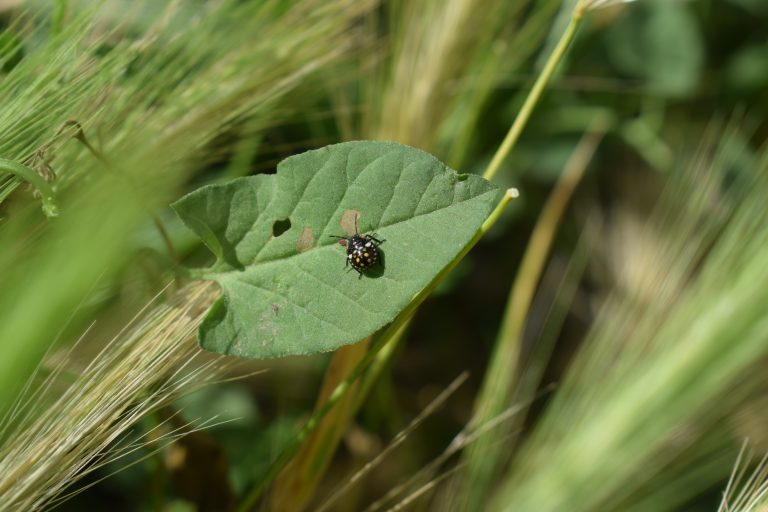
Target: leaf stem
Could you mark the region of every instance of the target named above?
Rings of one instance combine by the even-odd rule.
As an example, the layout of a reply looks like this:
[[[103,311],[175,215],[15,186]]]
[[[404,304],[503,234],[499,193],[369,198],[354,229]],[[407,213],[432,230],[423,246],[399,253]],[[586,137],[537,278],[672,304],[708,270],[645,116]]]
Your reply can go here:
[[[0,172],[4,172],[12,174],[26,181],[35,187],[41,195],[43,213],[48,217],[56,217],[59,212],[52,186],[46,181],[34,170],[24,165],[12,160],[0,158]]]
[[[375,337],[370,349],[346,378],[338,384],[325,401],[308,420],[273,462],[264,476],[246,495],[237,509],[240,512],[246,512],[252,508],[266,487],[290,461],[303,442],[313,431],[325,416],[344,396],[358,379],[375,360],[380,350],[399,334],[401,329],[411,318],[419,306],[498,220],[508,203],[519,195],[517,189],[512,188],[507,190],[495,208],[472,239],[452,261],[422,291],[415,295],[409,304],[387,328]]]
[[[502,143],[494,155],[491,162],[482,177],[488,180],[492,180],[500,169],[501,165],[511,151],[518,140],[545,88],[548,84],[558,65],[562,60],[577,31],[583,16],[583,10],[577,6],[572,15],[568,25],[546,62],[544,67],[538,76],[521,109]]]

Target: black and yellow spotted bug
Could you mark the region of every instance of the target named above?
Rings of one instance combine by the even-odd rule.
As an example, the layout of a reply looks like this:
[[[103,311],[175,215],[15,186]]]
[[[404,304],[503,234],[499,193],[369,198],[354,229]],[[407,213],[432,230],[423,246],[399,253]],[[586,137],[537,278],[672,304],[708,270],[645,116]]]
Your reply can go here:
[[[381,260],[377,246],[385,241],[375,237],[376,233],[369,235],[360,235],[358,231],[357,222],[357,217],[355,217],[355,234],[349,237],[345,237],[333,235],[331,237],[339,239],[339,244],[346,247],[347,251],[347,257],[345,266],[350,265],[359,273],[359,279],[362,278],[363,273]]]

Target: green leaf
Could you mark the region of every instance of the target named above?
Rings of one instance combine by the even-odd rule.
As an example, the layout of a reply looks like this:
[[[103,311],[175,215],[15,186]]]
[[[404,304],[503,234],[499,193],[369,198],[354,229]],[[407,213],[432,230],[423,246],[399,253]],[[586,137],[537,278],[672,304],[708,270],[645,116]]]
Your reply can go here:
[[[200,329],[200,343],[205,349],[224,354],[262,358],[329,351],[364,338],[390,322],[470,241],[504,192],[476,175],[459,175],[431,155],[397,143],[360,141],[339,144],[293,156],[279,163],[276,175],[240,178],[226,184],[206,186],[183,197],[172,206],[181,218],[217,256],[217,263],[202,275],[218,282],[224,294],[213,306]],[[355,217],[361,234],[375,232],[385,241],[380,248],[384,264],[373,268],[360,279],[345,266],[346,252],[331,235],[347,236],[355,232]],[[275,223],[284,228],[273,234]]]

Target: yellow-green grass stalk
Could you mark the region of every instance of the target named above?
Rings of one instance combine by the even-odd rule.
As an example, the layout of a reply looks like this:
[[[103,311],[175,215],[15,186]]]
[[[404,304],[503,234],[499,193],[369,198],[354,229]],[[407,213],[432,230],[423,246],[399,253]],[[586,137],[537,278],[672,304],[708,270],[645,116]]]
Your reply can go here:
[[[461,385],[465,383],[469,376],[468,372],[464,372],[458,377],[436,397],[409,423],[407,427],[400,431],[385,448],[333,492],[327,499],[323,501],[317,512],[328,512],[342,495],[352,489],[362,479],[377,467],[403,443],[408,437],[415,430],[440,407],[444,404],[447,400]],[[370,509],[375,505],[371,504]]]
[[[516,144],[520,137],[542,95],[564,57],[576,34],[585,14],[586,10],[583,4],[588,3],[580,0],[572,12],[568,24],[539,73],[508,132],[482,176],[489,180],[493,179]]]

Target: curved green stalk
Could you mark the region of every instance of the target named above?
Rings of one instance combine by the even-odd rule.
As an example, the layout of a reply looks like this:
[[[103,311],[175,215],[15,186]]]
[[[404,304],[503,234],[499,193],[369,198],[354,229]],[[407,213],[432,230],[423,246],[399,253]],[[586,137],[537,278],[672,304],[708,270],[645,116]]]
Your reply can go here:
[[[54,217],[58,215],[59,211],[56,203],[54,191],[50,184],[32,169],[24,165],[12,160],[0,158],[0,172],[5,172],[16,176],[26,181],[35,187],[41,195],[43,213],[48,217]]]
[[[543,92],[565,54],[576,33],[583,17],[583,9],[577,6],[566,29],[542,69],[510,129],[501,145],[496,152],[491,162],[483,175],[486,180],[493,180],[505,159],[509,154],[519,138]]]

